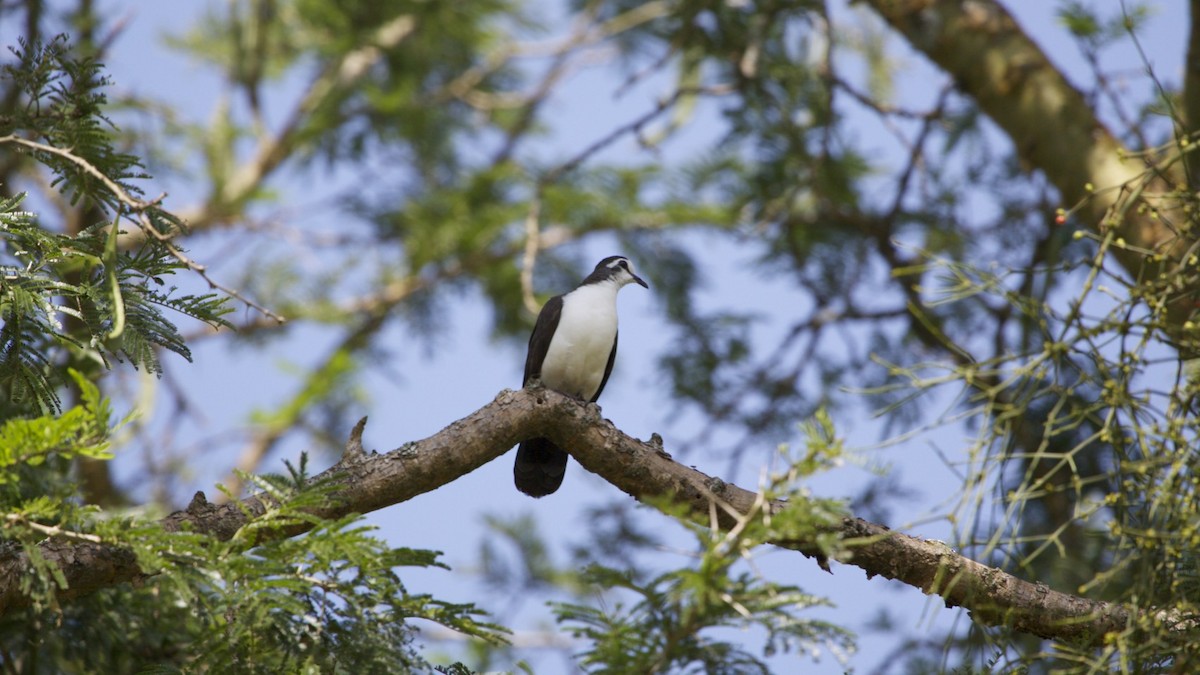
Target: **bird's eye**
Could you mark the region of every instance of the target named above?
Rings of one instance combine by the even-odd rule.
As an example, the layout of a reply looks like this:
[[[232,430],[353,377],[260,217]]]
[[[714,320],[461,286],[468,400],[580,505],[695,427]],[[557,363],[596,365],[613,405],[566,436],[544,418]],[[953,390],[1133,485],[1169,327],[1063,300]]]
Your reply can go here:
[[[629,270],[629,266],[628,261],[624,260],[621,260],[618,265],[628,271]]]

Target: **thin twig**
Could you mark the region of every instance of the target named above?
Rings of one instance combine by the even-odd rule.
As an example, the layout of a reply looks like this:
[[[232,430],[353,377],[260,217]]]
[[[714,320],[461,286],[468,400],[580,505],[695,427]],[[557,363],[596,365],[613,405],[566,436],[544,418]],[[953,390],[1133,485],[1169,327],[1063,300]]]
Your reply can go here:
[[[597,153],[611,145],[621,136],[629,134],[639,135],[644,127],[671,109],[681,98],[697,95],[722,96],[730,93],[734,90],[729,85],[714,85],[703,87],[686,87],[678,89],[669,96],[662,98],[653,108],[634,119],[615,129],[591,144],[567,161],[546,172],[538,183],[542,185],[549,184],[577,168]]]
[[[11,143],[65,158],[102,183],[130,212],[141,231],[159,241],[175,259],[206,281],[210,287],[238,300],[246,305],[281,324],[285,322],[285,318],[247,297],[237,290],[217,282],[208,275],[206,267],[188,256],[172,243],[171,236],[161,233],[149,218],[148,211],[161,210],[161,204],[167,195],[163,193],[150,201],[135,197],[85,159],[76,155],[69,150],[33,141],[11,134],[0,138],[0,144]]]
[[[16,525],[24,526],[41,533],[49,537],[62,537],[70,539],[95,543],[102,543],[102,539],[96,535],[78,532],[62,528],[58,526],[50,526],[27,520],[23,515],[11,513],[5,516],[7,521]]]
[[[36,151],[50,153],[64,158],[78,166],[90,175],[100,181],[125,205],[133,211],[141,212],[158,205],[165,194],[154,200],[148,201],[136,198],[85,159],[79,157],[68,150],[26,139],[13,134],[0,137],[0,144],[11,143],[27,147]]]

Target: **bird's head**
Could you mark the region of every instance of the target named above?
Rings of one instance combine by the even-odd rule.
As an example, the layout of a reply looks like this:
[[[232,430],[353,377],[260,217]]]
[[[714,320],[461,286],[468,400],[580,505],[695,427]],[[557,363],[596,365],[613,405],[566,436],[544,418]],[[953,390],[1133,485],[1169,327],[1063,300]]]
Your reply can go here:
[[[648,284],[636,274],[632,262],[624,256],[610,256],[600,261],[584,283],[594,283],[605,282],[616,283],[620,288],[631,283],[636,283],[648,289]]]

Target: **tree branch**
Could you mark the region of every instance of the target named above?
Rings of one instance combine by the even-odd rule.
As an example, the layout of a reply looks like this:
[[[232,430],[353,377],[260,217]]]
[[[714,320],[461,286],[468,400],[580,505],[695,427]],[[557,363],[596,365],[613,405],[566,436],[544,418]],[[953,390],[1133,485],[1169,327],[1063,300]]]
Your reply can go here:
[[[1085,224],[1102,233],[1114,227],[1124,244],[1113,252],[1134,280],[1156,282],[1178,268],[1197,238],[1170,192],[1184,184],[1178,156],[1140,156],[1126,148],[1098,118],[1081,93],[1070,84],[1002,6],[993,0],[964,3],[959,0],[866,0],[868,4],[915,47],[949,75],[1012,140],[1018,155],[1030,167],[1043,172]],[[1167,330],[1186,353],[1200,351],[1200,338],[1183,326],[1195,308],[1187,292],[1179,293],[1166,310]]]
[[[1188,135],[1192,143],[1197,142],[1200,129],[1200,0],[1191,0],[1189,4],[1190,14],[1190,25],[1184,72],[1183,102],[1184,118],[1184,133]],[[1191,185],[1200,184],[1200,153],[1192,152],[1187,155],[1187,165]]]
[[[580,464],[638,500],[667,495],[699,521],[707,524],[715,511],[721,528],[736,526],[738,513],[748,513],[758,495],[676,462],[658,446],[629,437],[599,415],[599,409],[543,388],[501,392],[492,402],[424,440],[408,443],[384,455],[361,451],[361,425],[354,430],[342,461],[316,478],[330,481],[330,498],[312,513],[327,519],[381,509],[441,487],[500,456],[523,439],[542,435],[569,449]],[[1101,645],[1106,634],[1123,630],[1134,616],[1125,606],[1068,595],[965,558],[943,543],[916,538],[858,518],[847,517],[831,529],[848,545],[850,553],[843,562],[863,569],[869,577],[879,575],[943,597],[947,607],[962,606],[985,625],[1007,625],[1019,631],[1080,644]],[[65,602],[110,585],[139,580],[144,576],[127,548],[56,536],[40,545],[39,555],[60,569],[68,585],[57,598]],[[269,508],[270,498],[260,494],[232,504],[213,505],[199,492],[189,506],[160,521],[167,531],[189,530],[226,540]],[[0,615],[29,604],[19,581],[32,570],[25,552],[0,553]],[[812,556],[821,555],[816,541],[780,541],[773,544]],[[287,537],[305,532],[311,525],[300,523],[262,536]]]

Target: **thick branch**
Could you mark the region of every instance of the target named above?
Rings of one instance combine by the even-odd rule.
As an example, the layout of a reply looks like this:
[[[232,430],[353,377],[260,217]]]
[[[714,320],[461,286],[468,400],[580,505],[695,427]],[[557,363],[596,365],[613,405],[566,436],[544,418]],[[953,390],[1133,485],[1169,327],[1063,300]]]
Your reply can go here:
[[[374,511],[441,487],[503,454],[525,437],[544,436],[569,449],[583,466],[637,499],[666,495],[706,524],[717,501],[741,513],[749,512],[757,495],[674,461],[657,446],[631,438],[600,417],[595,405],[584,406],[556,392],[540,389],[503,392],[492,402],[427,439],[404,445],[383,455],[362,453],[358,427],[341,462],[319,476],[332,482],[331,498],[314,513],[327,518]],[[847,518],[834,528],[853,553],[843,562],[944,598],[947,607],[962,606],[983,624],[1004,624],[1029,634],[1087,644],[1100,644],[1106,633],[1122,630],[1132,617],[1123,606],[1066,595],[967,559],[940,542],[922,540],[857,518]],[[127,549],[76,539],[54,538],[41,545],[40,555],[60,568],[69,586],[58,595],[64,602],[104,587],[138,579],[142,574]],[[170,532],[186,529],[226,540],[268,507],[264,497],[252,496],[239,504],[211,505],[199,492],[189,507],[161,521]],[[20,579],[31,572],[28,558],[19,552],[0,557],[0,615],[29,603],[20,590]],[[814,541],[788,541],[775,544],[811,555],[820,552]],[[721,528],[735,525],[735,518],[718,507]],[[273,536],[294,536],[309,526],[301,524]]]
[[[1184,133],[1188,134],[1194,143],[1200,136],[1200,84],[1200,0],[1190,0],[1190,29],[1184,71],[1183,103],[1184,117]],[[1189,171],[1190,185],[1200,185],[1200,153],[1192,152],[1187,155],[1187,167]]]
[[[1155,281],[1178,265],[1197,238],[1169,196],[1173,185],[1183,185],[1177,163],[1169,169],[1147,168],[1147,162],[1133,156],[1097,117],[1080,92],[1072,86],[996,0],[867,0],[868,4],[910,42],[949,75],[1010,138],[1024,163],[1044,173],[1060,192],[1064,204],[1078,207],[1077,214],[1086,223],[1102,233],[1113,226],[1126,245],[1115,249],[1116,257],[1135,280]],[[1179,343],[1197,348],[1195,334],[1185,335],[1184,325],[1193,311],[1191,299],[1184,296],[1167,308],[1168,329]]]

